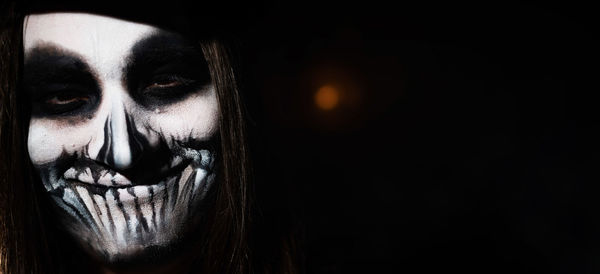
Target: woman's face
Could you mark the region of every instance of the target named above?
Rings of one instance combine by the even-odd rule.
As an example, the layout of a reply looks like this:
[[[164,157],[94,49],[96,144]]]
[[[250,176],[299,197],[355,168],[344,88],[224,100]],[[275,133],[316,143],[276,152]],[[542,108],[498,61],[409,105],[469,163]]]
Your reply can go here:
[[[108,261],[124,260],[173,244],[194,227],[198,215],[196,210],[214,180],[215,148],[214,137],[218,131],[219,110],[215,92],[202,51],[179,36],[150,26],[96,15],[72,13],[53,13],[28,16],[24,28],[25,65],[24,72],[24,86],[31,103],[31,116],[28,139],[29,156],[39,174],[47,192],[56,206],[56,216],[70,233],[88,250],[94,255]]]

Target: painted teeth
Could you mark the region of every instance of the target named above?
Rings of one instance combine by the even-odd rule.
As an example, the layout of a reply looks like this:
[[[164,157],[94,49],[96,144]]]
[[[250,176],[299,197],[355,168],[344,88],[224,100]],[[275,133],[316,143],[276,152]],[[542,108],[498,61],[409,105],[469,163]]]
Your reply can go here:
[[[97,181],[94,180],[91,169],[88,167],[81,172],[80,172],[73,168],[68,169],[64,174],[63,177],[68,180],[77,180],[84,183],[91,184],[97,184],[105,186],[125,186],[132,185],[131,181],[122,175],[118,173],[114,174],[105,170]]]
[[[132,182],[122,175],[117,173],[118,174],[113,175],[108,172],[106,172],[98,181],[97,183],[102,185],[109,186],[123,186],[132,185]]]
[[[183,158],[179,156],[176,156],[172,161],[170,165],[170,168],[173,168],[179,165],[183,162]]]
[[[79,185],[64,184],[61,198],[55,196],[55,201],[60,208],[71,217],[66,225],[81,239],[87,239],[86,245],[90,244],[99,254],[107,254],[109,260],[119,256],[128,256],[149,246],[157,246],[166,245],[179,235],[182,229],[181,224],[189,220],[194,213],[189,210],[203,198],[203,194],[214,180],[214,173],[200,168],[192,168],[193,164],[184,169],[178,176],[168,178],[155,185],[142,185],[123,188],[109,188],[103,193],[91,193],[85,186]],[[117,182],[122,185],[124,181],[119,181],[119,174],[112,176],[107,172],[95,183],[105,185],[110,177],[110,182]],[[65,175],[75,175],[70,169]],[[82,173],[76,175],[81,178]]]

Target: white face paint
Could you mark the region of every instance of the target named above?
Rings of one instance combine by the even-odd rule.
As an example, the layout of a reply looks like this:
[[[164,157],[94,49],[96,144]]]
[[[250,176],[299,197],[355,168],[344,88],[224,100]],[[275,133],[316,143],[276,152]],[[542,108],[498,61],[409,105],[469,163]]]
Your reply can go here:
[[[214,167],[216,147],[214,138],[218,130],[219,111],[216,96],[201,49],[196,45],[189,43],[180,36],[146,25],[96,15],[72,13],[54,13],[27,16],[24,32],[25,64],[24,78],[25,90],[31,99],[32,114],[28,138],[29,156],[40,175],[45,188],[57,206],[57,212],[68,231],[96,256],[111,261],[131,259],[149,248],[169,246],[191,229],[198,214],[196,210],[214,180]]]

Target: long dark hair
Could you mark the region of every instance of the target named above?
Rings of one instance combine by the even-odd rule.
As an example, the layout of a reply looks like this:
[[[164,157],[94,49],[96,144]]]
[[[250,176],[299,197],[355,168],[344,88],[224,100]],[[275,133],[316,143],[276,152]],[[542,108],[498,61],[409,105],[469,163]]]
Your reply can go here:
[[[20,92],[23,58],[23,34],[24,9],[14,1],[7,1],[2,8],[0,42],[0,262],[1,273],[38,273],[69,272],[85,266],[85,262],[74,263],[72,258],[78,255],[71,252],[68,246],[56,244],[63,236],[53,223],[47,208],[43,189],[35,176],[28,157],[26,144],[29,115],[28,105]],[[209,273],[294,272],[293,261],[290,257],[289,243],[277,248],[279,262],[265,263],[265,259],[254,259],[262,256],[252,253],[250,245],[252,232],[252,191],[244,108],[237,84],[232,56],[223,40],[212,38],[201,43],[217,93],[221,113],[220,126],[221,159],[220,180],[214,196],[214,204],[207,217],[195,261],[194,270]]]

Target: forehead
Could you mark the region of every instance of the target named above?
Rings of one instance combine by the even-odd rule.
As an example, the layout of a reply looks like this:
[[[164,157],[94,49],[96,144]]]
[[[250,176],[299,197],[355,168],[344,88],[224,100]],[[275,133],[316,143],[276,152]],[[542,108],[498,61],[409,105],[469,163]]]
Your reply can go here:
[[[136,42],[159,29],[151,26],[103,16],[81,13],[51,13],[31,15],[27,17],[24,27],[24,46],[26,58],[29,50],[37,46],[49,43],[76,53],[92,64],[100,66],[104,63],[121,63],[128,54]]]

